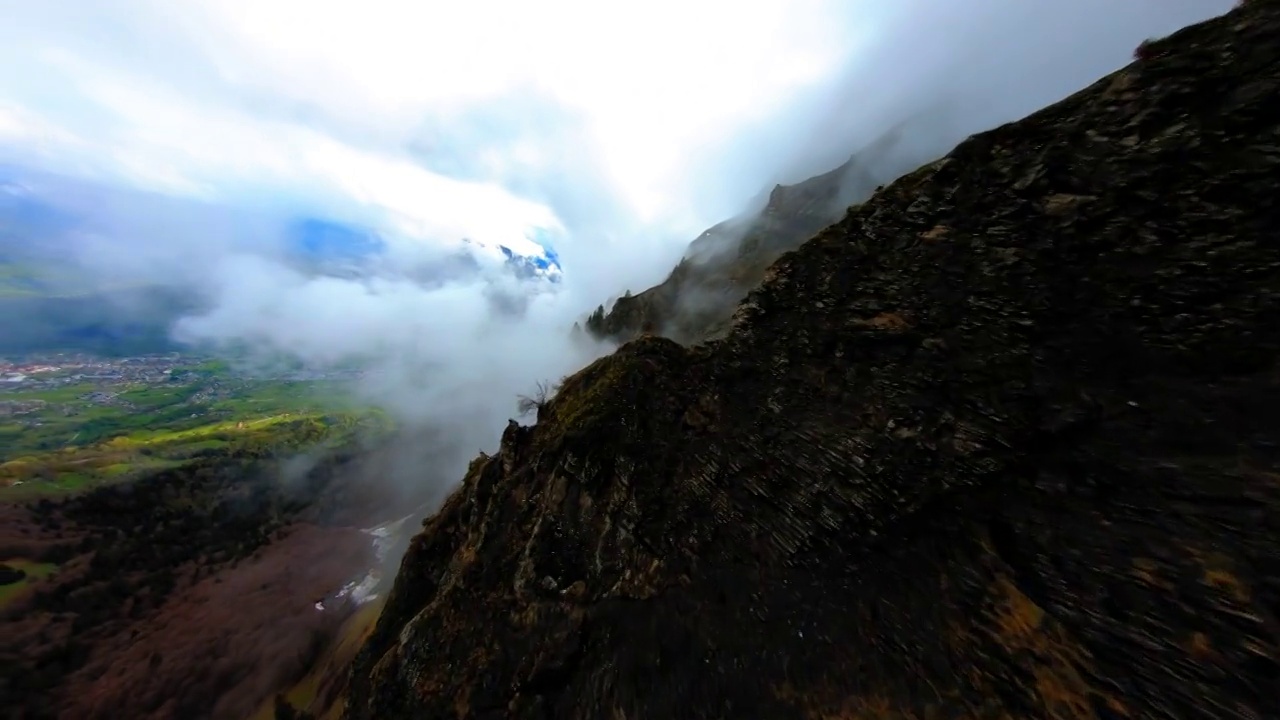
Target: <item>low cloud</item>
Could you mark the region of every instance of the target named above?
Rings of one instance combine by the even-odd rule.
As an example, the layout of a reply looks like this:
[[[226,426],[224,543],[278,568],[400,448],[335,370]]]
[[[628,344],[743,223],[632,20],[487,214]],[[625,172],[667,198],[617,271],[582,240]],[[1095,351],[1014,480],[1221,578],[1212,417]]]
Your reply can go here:
[[[201,297],[205,309],[176,323],[175,336],[193,342],[244,346],[325,367],[361,361],[371,369],[357,391],[410,423],[449,432],[466,454],[449,460],[455,478],[470,451],[493,445],[519,394],[574,370],[609,348],[572,341],[567,328],[606,298],[658,282],[703,228],[739,212],[776,182],[792,183],[832,168],[897,126],[905,136],[872,174],[891,176],[944,152],[967,135],[1021,117],[1126,63],[1136,43],[1230,9],[1231,0],[1146,0],[1031,3],[1020,0],[801,1],[614,4],[580,2],[435,4],[375,0],[362,4],[320,4],[298,0],[130,0],[90,7],[1,1],[0,62],[23,71],[0,75],[0,160],[20,182],[43,171],[43,196],[90,220],[67,240],[81,263],[99,274],[186,288]],[[289,258],[288,230],[297,219],[318,217],[365,230],[385,242],[385,254],[353,269],[323,273]],[[524,245],[536,232],[552,239],[563,267],[562,283],[518,279],[480,249]],[[76,184],[119,189],[87,199],[67,190]],[[451,264],[473,253],[481,259],[466,272]]]
[[[565,320],[576,315],[584,298],[537,280],[523,280],[497,269],[430,284],[399,277],[366,276],[351,278],[308,275],[280,262],[243,254],[220,264],[212,281],[211,311],[181,320],[174,329],[177,338],[195,343],[231,343],[250,349],[250,358],[293,357],[321,369],[356,365],[366,370],[353,389],[362,397],[390,411],[404,423],[437,431],[444,427],[471,452],[491,447],[506,418],[515,417],[516,398],[541,380],[556,380],[611,349],[584,337],[571,337]]]

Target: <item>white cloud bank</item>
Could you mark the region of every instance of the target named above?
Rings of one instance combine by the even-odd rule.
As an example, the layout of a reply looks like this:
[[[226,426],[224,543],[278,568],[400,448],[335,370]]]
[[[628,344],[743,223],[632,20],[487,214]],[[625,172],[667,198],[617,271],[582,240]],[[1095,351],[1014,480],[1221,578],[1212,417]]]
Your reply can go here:
[[[906,117],[928,117],[909,151],[940,154],[966,135],[1023,115],[1126,63],[1137,42],[1228,10],[1232,0],[898,0],[699,0],[606,3],[581,0],[439,2],[435,0],[0,0],[0,164],[25,166],[205,201],[231,215],[250,212],[278,218],[323,217],[371,227],[395,241],[385,272],[358,279],[308,278],[276,261],[264,225],[207,222],[128,225],[117,239],[137,252],[95,251],[91,259],[106,273],[130,271],[203,286],[215,301],[213,311],[180,325],[189,337],[241,340],[326,363],[372,354],[383,362],[374,396],[411,416],[467,428],[467,440],[494,438],[516,392],[572,370],[598,349],[570,347],[563,328],[606,297],[657,282],[699,230],[740,210],[748,199],[776,181],[795,181],[839,163],[852,151]],[[536,295],[520,318],[494,310],[520,291],[491,273],[452,283],[421,284],[396,268],[434,257],[461,238],[513,245],[533,226],[552,230],[566,275],[560,291]],[[122,201],[109,213],[145,217],[151,208]]]

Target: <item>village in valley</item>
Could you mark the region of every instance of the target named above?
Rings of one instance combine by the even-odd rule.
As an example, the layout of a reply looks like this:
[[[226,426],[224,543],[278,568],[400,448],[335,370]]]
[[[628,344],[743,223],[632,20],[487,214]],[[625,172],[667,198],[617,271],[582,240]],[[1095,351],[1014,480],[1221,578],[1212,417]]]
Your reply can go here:
[[[198,367],[202,360],[170,354],[122,358],[101,358],[83,354],[56,354],[12,360],[0,359],[0,418],[31,415],[48,409],[51,404],[61,404],[64,417],[75,413],[74,406],[81,403],[112,404],[121,391],[131,388],[175,383],[181,380],[181,371]],[[68,389],[84,391],[68,397],[66,392],[49,392]]]
[[[126,383],[153,383],[166,381],[174,370],[199,364],[202,360],[172,353],[121,358],[102,358],[84,354],[58,354],[24,358],[20,360],[0,359],[0,388],[45,389],[81,382]]]
[[[193,403],[213,400],[230,392],[235,381],[306,382],[355,379],[361,375],[359,371],[347,370],[326,371],[298,370],[271,372],[235,372],[225,365],[202,357],[170,353],[117,358],[108,358],[76,353],[59,353],[15,359],[0,358],[0,416],[13,418],[49,409],[50,405],[62,404],[65,415],[74,414],[74,406],[83,404],[116,405],[127,409],[133,406],[126,391],[150,388],[175,388],[200,382],[202,387],[185,399]]]
[[[344,408],[345,387],[364,373],[355,369],[336,370],[239,368],[223,361],[203,356],[172,353],[122,357],[103,357],[78,353],[50,353],[19,358],[0,358],[0,463],[25,453],[50,451],[64,446],[100,442],[122,434],[194,427],[204,424],[262,417],[285,411],[295,412],[318,406]]]

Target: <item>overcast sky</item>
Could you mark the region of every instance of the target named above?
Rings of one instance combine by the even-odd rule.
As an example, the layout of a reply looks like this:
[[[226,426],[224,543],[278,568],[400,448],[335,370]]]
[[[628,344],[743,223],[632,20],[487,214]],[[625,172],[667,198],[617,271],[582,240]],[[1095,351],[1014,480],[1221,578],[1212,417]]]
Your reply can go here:
[[[440,2],[424,0],[0,0],[0,153],[58,170],[93,173],[160,190],[235,201],[315,205],[410,232],[442,227],[528,223],[582,223],[599,203],[628,230],[640,222],[688,236],[731,213],[785,167],[788,152],[847,155],[850,131],[873,132],[924,101],[975,99],[990,118],[1021,115],[1126,62],[1135,42],[1223,11],[1230,0],[965,0],[805,0],[598,2],[574,0]]]
[[[217,223],[155,233],[137,230],[123,240],[148,248],[146,265],[170,270],[185,257],[219,300],[214,312],[185,324],[185,331],[202,337],[245,339],[327,361],[376,346],[400,361],[388,377],[419,378],[433,367],[434,388],[450,387],[451,408],[469,407],[480,388],[509,405],[509,391],[582,361],[562,344],[560,328],[608,297],[659,281],[691,239],[706,227],[733,214],[775,181],[793,182],[841,163],[856,148],[907,117],[921,118],[914,150],[941,154],[966,135],[1028,113],[1127,63],[1137,43],[1227,10],[1233,0],[656,0],[641,3],[574,0],[341,0],[0,0],[0,162],[270,214],[325,217],[366,225],[406,243],[449,243],[463,236],[512,243],[534,226],[554,229],[566,276],[557,294],[542,294],[518,327],[494,318],[483,301],[494,288],[474,283],[428,290],[390,277],[357,282],[307,279],[250,252],[221,250]],[[146,204],[115,209],[115,215],[146,216]],[[110,252],[93,259],[111,273]]]

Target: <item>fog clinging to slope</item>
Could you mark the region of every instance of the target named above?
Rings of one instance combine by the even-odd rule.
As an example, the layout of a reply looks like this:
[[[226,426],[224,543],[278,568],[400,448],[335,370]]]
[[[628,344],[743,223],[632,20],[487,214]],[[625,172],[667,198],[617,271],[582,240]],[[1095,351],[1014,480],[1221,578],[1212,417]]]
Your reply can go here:
[[[32,71],[0,76],[0,160],[198,200],[230,217],[262,218],[215,234],[218,223],[125,223],[116,236],[79,246],[88,263],[101,271],[196,286],[211,303],[209,311],[179,322],[178,336],[202,342],[238,342],[324,366],[361,359],[374,368],[359,391],[411,422],[448,428],[467,451],[492,446],[519,393],[572,371],[609,348],[571,341],[568,326],[606,298],[657,283],[701,229],[738,212],[764,189],[826,171],[898,123],[911,121],[902,152],[921,159],[940,155],[966,136],[1027,114],[1126,63],[1138,42],[1230,9],[1231,0],[1083,0],[1071,3],[1006,0],[869,2],[651,3],[622,6],[575,2],[453,4],[448,12],[417,3],[378,0],[340,7],[284,0],[174,3],[126,0],[107,10],[0,0],[7,22],[0,30],[0,61]],[[372,228],[388,239],[388,256],[358,277],[315,277],[280,260],[272,228],[298,215],[323,216]],[[461,237],[506,244],[534,225],[551,231],[565,271],[559,286],[517,281],[495,268],[425,284],[410,269],[448,254]],[[103,213],[145,218],[147,203],[121,199]],[[457,478],[462,455],[441,472]]]

